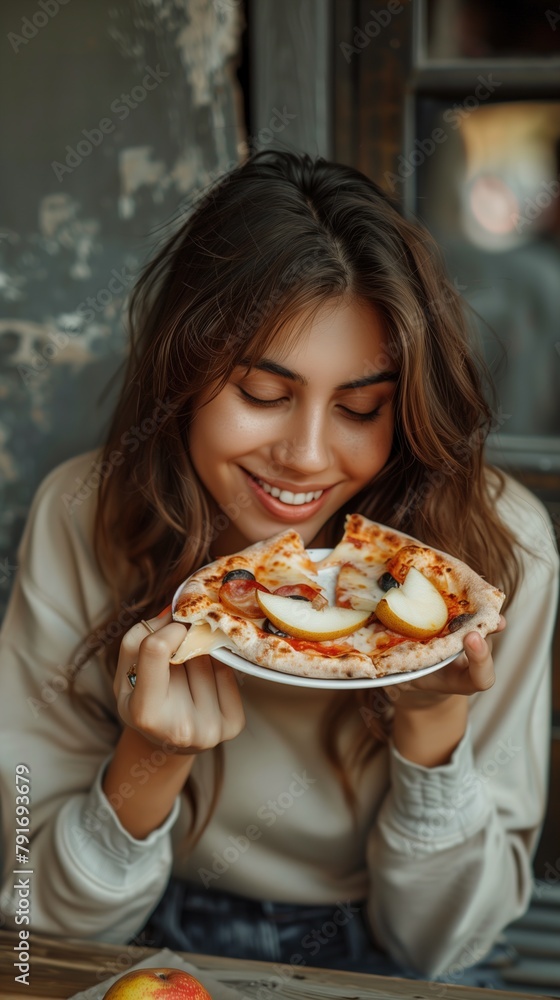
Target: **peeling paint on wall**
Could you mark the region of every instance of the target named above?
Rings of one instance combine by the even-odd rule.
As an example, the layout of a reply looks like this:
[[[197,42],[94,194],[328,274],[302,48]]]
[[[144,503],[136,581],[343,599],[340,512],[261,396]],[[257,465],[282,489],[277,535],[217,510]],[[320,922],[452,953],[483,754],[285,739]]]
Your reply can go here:
[[[130,219],[135,213],[136,209],[135,192],[145,185],[153,188],[152,196],[155,203],[162,202],[165,191],[171,182],[172,178],[166,171],[166,164],[161,160],[153,160],[154,151],[152,147],[144,146],[126,149],[120,155],[119,160],[120,182],[119,213],[122,219]]]
[[[10,135],[0,166],[0,181],[4,195],[0,218],[0,557],[15,565],[17,547],[32,496],[44,475],[62,460],[99,444],[112,408],[118,383],[114,378],[127,354],[126,303],[135,279],[165,223],[175,217],[184,200],[241,155],[245,134],[237,113],[241,105],[234,72],[243,28],[241,6],[236,0],[130,0],[123,2],[73,0],[33,39],[4,54],[0,71],[5,77],[0,92],[2,135]],[[31,0],[5,0],[0,15],[5,36],[36,8]],[[0,615],[14,578],[0,579]]]

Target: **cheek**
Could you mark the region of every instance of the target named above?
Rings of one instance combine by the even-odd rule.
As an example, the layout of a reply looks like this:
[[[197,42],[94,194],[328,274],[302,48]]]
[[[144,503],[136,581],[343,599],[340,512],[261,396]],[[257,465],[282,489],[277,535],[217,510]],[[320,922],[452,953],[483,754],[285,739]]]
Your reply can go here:
[[[262,421],[255,415],[240,413],[238,408],[229,400],[218,397],[200,411],[191,428],[190,438],[191,444],[191,453],[196,461],[203,463],[211,458],[213,461],[241,455],[250,451],[255,447],[261,445],[266,436]]]
[[[384,466],[388,459],[392,448],[394,431],[394,421],[392,413],[382,415],[370,428],[364,428],[353,434],[349,434],[344,447],[344,452],[347,461],[352,467],[353,474],[358,478],[362,478],[366,481],[379,471]]]

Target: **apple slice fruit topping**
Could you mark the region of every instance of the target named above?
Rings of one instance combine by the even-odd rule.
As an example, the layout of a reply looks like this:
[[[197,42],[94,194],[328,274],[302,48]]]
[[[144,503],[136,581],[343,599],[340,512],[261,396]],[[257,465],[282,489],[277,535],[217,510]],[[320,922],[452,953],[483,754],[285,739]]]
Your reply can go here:
[[[371,611],[360,611],[330,605],[320,610],[313,608],[311,602],[295,600],[289,597],[259,591],[255,594],[264,614],[273,625],[290,636],[321,641],[333,639],[348,635],[365,625],[371,615]]]
[[[448,612],[444,599],[435,586],[421,573],[411,566],[402,585],[388,590],[385,597],[380,600],[376,608],[376,615],[384,626],[401,635],[414,639],[429,638],[440,632],[447,622]]]

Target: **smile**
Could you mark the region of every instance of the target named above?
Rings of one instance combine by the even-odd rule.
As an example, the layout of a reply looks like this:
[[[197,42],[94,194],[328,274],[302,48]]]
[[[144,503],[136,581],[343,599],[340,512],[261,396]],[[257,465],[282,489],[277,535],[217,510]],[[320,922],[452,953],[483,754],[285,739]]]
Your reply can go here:
[[[303,493],[304,492],[294,493],[288,490],[280,490],[279,488],[271,486],[264,481],[255,477],[259,485],[266,493],[288,505],[297,506],[319,499],[325,490],[320,490]]]

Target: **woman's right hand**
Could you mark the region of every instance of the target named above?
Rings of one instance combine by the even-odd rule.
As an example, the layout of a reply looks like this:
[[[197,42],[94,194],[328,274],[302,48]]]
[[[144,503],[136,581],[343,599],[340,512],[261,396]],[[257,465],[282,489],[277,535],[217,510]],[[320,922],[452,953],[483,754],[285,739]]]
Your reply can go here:
[[[194,754],[211,748],[238,735],[245,727],[245,715],[234,670],[207,655],[196,657],[181,665],[170,665],[169,659],[186,636],[185,626],[172,620],[169,612],[149,621],[155,633],[148,633],[143,623],[136,623],[123,637],[114,684],[114,689],[119,713],[124,723],[154,744],[163,745],[179,753]],[[134,666],[137,680],[133,689],[126,675]]]

